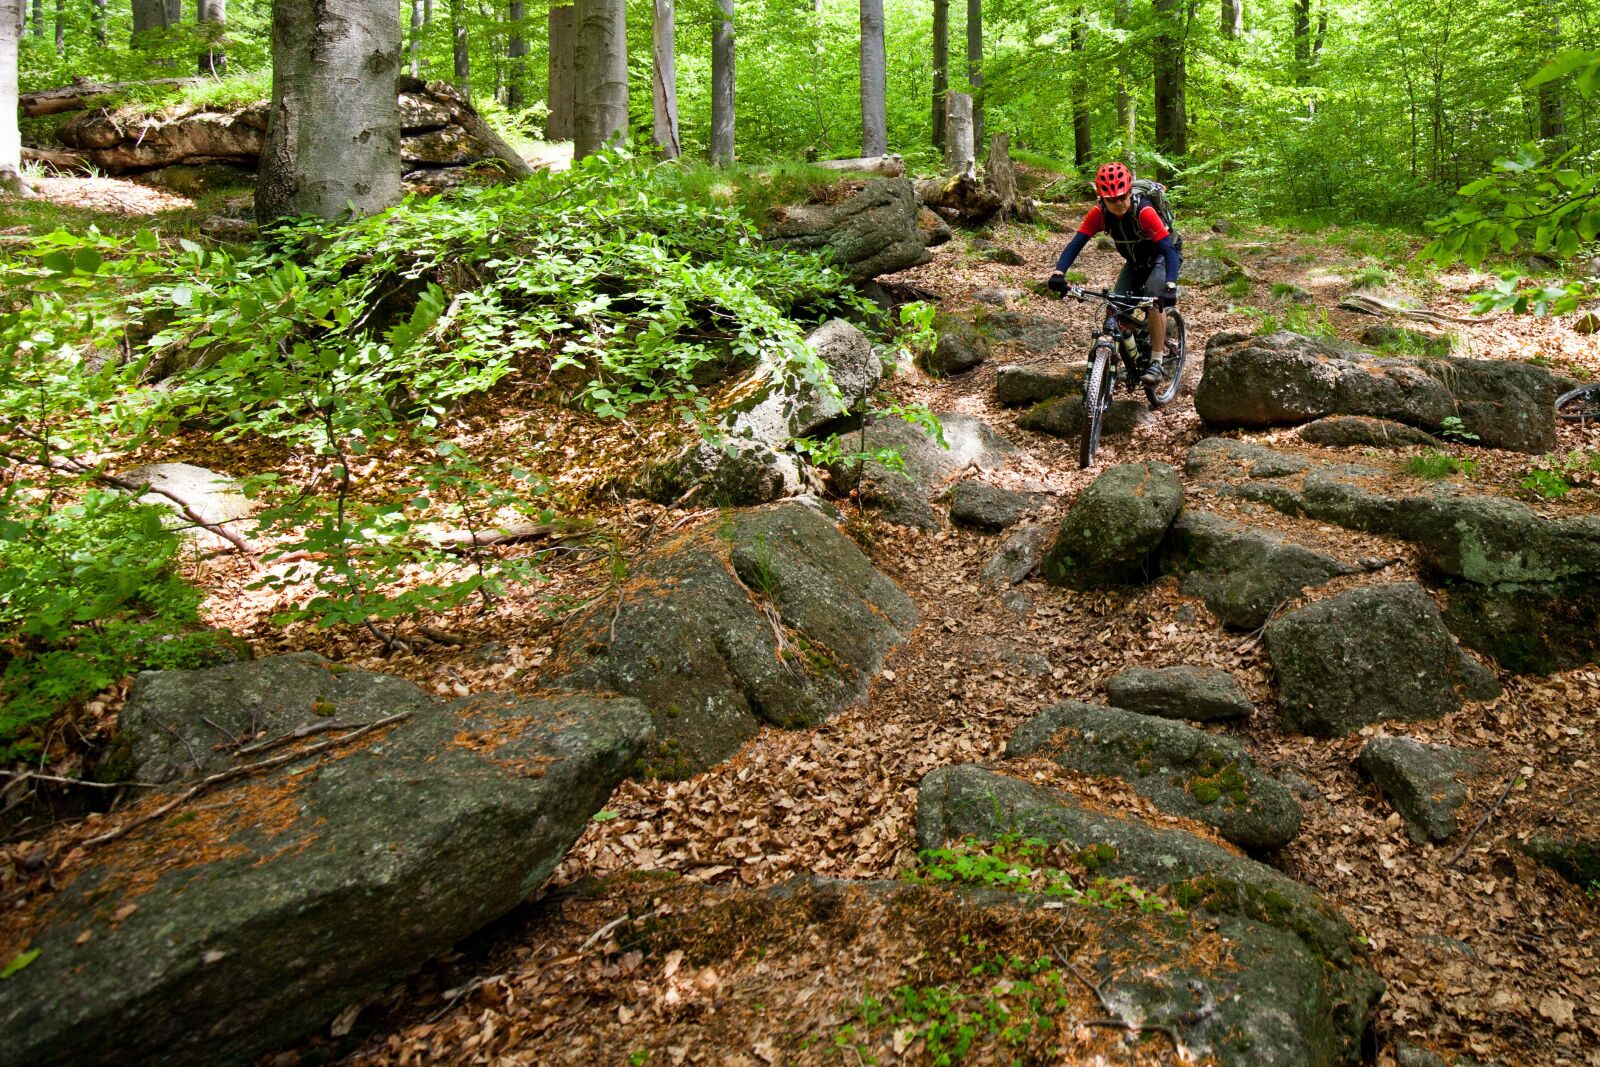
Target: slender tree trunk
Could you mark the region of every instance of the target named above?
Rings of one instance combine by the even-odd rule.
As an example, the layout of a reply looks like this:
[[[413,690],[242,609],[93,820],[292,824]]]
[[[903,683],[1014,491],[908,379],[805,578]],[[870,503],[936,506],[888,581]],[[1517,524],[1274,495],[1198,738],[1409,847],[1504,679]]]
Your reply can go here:
[[[720,16],[713,25],[712,58],[710,157],[713,165],[726,166],[733,164],[735,154],[735,127],[736,117],[735,94],[735,29],[733,21],[734,9],[733,0],[716,0]]]
[[[450,16],[453,56],[453,74],[455,86],[462,96],[470,101],[471,89],[470,59],[468,34],[464,7],[466,0],[450,0]]]
[[[171,28],[181,26],[183,21],[182,10],[182,0],[165,0],[164,11],[164,24],[166,28]]]
[[[975,143],[973,139],[972,98],[970,94],[952,92],[947,95],[946,135],[950,170],[952,174],[967,177],[975,177]]]
[[[1155,147],[1167,159],[1179,159],[1187,153],[1186,79],[1183,28],[1180,22],[1181,10],[1178,0],[1154,0],[1154,9],[1163,23],[1154,42],[1153,54],[1155,71],[1154,99],[1155,103]],[[1170,168],[1164,166],[1159,169],[1162,177],[1170,177]]]
[[[1292,11],[1292,26],[1295,84],[1303,86],[1309,84],[1310,50],[1310,10],[1311,0],[1293,0]]]
[[[972,88],[972,126],[975,145],[984,143],[983,21],[982,0],[967,0],[967,21],[966,28],[968,80]]]
[[[509,66],[506,101],[509,108],[519,110],[525,107],[526,58],[530,50],[525,32],[526,16],[526,0],[508,0],[508,20],[510,24],[510,34],[507,54]]]
[[[65,55],[65,0],[56,0],[54,26],[54,41],[56,54],[60,57]]]
[[[625,0],[580,0],[576,5],[576,65],[574,148],[575,159],[581,159],[598,151],[611,141],[628,136],[627,50]]]
[[[274,0],[272,29],[273,93],[255,200],[257,217],[265,223],[287,215],[309,213],[335,219],[352,208],[359,214],[375,214],[400,198],[400,134],[396,84],[401,65],[401,34],[398,5],[384,0]]]
[[[164,28],[165,24],[165,11],[164,0],[132,0],[132,36],[137,47],[139,34]]]
[[[1221,9],[1220,28],[1223,35],[1228,38],[1236,40],[1242,38],[1244,5],[1243,0],[1221,0]]]
[[[226,21],[226,0],[198,0],[196,10],[197,26],[200,30],[206,43],[198,55],[198,72],[203,75],[209,74],[221,76],[226,70],[225,47],[223,37]]]
[[[1131,91],[1132,79],[1128,64],[1126,45],[1119,52],[1117,62],[1115,99],[1118,130],[1123,143],[1123,150],[1127,151],[1135,144],[1137,132],[1137,103]],[[1120,29],[1126,30],[1132,18],[1131,0],[1117,0],[1115,22]]]
[[[22,0],[0,0],[0,193],[19,194],[28,189],[21,175],[18,85],[18,57],[23,18]]]
[[[32,34],[35,39],[43,39],[45,34],[44,11],[43,0],[32,0],[32,9],[31,24]]]
[[[861,157],[875,157],[887,154],[886,91],[886,60],[883,7],[882,0],[859,0],[860,20],[860,99],[862,119]]]
[[[573,139],[575,103],[575,8],[571,5],[550,8],[548,19],[549,62],[547,140],[562,141]]]
[[[108,40],[107,32],[108,14],[108,0],[92,0],[94,11],[92,18],[94,39],[97,46],[105,47]]]
[[[1071,32],[1071,48],[1075,61],[1073,121],[1074,135],[1074,163],[1081,168],[1087,166],[1093,159],[1091,114],[1088,102],[1089,92],[1086,50],[1086,10],[1081,4],[1077,10]]]
[[[424,22],[424,0],[411,0],[410,19],[410,38],[408,44],[410,71],[412,77],[420,77],[420,64]]]
[[[654,14],[652,31],[653,49],[653,129],[655,141],[665,159],[676,159],[681,153],[675,69],[675,21],[674,0],[653,0]]]
[[[948,92],[949,46],[949,0],[934,0],[933,17],[933,44],[932,49],[933,69],[932,120],[932,145],[941,149],[945,144],[945,98]]]

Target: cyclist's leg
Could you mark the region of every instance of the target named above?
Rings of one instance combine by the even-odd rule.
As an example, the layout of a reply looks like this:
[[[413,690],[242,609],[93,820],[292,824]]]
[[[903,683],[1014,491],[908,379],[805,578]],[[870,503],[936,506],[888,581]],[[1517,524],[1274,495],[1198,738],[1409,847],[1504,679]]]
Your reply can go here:
[[[1151,306],[1147,312],[1146,323],[1151,340],[1153,361],[1158,363],[1165,357],[1166,325],[1164,311],[1157,306]],[[1150,297],[1160,297],[1165,289],[1166,277],[1165,262],[1158,261],[1144,280],[1143,295]]]

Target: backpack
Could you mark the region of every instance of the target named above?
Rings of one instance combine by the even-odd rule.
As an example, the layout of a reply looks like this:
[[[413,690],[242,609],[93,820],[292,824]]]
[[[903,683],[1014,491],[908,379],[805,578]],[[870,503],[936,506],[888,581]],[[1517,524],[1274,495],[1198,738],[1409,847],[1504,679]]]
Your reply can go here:
[[[1177,247],[1182,248],[1182,240],[1175,229],[1175,216],[1167,196],[1167,188],[1161,183],[1148,179],[1139,178],[1133,181],[1132,187],[1135,197],[1133,212],[1136,218],[1144,203],[1150,205],[1156,212],[1168,230],[1172,232],[1174,243]]]

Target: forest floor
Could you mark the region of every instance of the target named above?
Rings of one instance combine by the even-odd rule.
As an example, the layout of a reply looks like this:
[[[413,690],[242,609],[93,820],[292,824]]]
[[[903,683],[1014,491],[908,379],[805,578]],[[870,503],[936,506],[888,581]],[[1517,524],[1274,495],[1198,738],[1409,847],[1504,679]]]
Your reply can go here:
[[[1600,670],[1585,668],[1542,678],[1501,675],[1504,695],[1429,723],[1406,724],[1409,736],[1485,750],[1495,767],[1460,813],[1464,827],[1487,817],[1467,848],[1417,846],[1352,762],[1373,727],[1345,740],[1314,740],[1280,731],[1259,636],[1231,634],[1169,578],[1142,589],[1089,594],[1025,582],[1026,610],[1006,606],[977,577],[1002,538],[951,528],[934,535],[867,523],[864,549],[915,601],[923,619],[910,640],[890,654],[865,701],[815,730],[762,732],[735,757],[686,781],[627,781],[536,901],[361,1013],[358,1050],[330,1037],[274,1058],[280,1065],[348,1054],[350,1063],[857,1063],[832,1041],[866,991],[887,995],[906,945],[803,944],[780,972],[733,948],[721,965],[684,969],[682,957],[644,958],[616,919],[645,910],[687,909],[728,887],[773,885],[801,873],[852,879],[893,879],[917,865],[912,833],[918,780],[939,765],[999,760],[1011,731],[1061,698],[1103,700],[1106,679],[1130,666],[1203,665],[1230,670],[1259,708],[1237,734],[1265,768],[1296,773],[1314,788],[1300,835],[1271,862],[1329,897],[1371,943],[1373,964],[1389,985],[1377,1015],[1378,1063],[1391,1064],[1397,1038],[1489,1062],[1600,1065],[1600,901],[1530,862],[1514,847],[1566,800],[1594,799],[1600,758]],[[362,636],[269,622],[297,592],[249,590],[258,572],[233,556],[195,562],[196,574],[212,591],[206,613],[265,653],[310,648],[353,666],[402,674],[442,694],[535,689],[564,611],[605,591],[617,552],[635,553],[665,526],[697,519],[618,497],[607,487],[668,437],[671,428],[639,420],[623,431],[539,400],[541,382],[510,383],[456,414],[458,441],[474,449],[544,450],[556,498],[597,521],[612,545],[580,544],[546,564],[547,584],[505,600],[491,616],[459,615],[440,624],[467,639],[465,647],[422,645],[388,656]],[[1248,296],[1201,288],[1185,293],[1191,392],[1213,333],[1258,328],[1262,314],[1286,315],[1271,287],[1292,282],[1313,294],[1309,313],[1349,340],[1376,320],[1334,308],[1362,267],[1394,268],[1347,233],[1343,241],[1245,225],[1226,238],[1195,231],[1185,255],[1225,242],[1253,275]],[[1037,518],[1055,523],[1096,472],[1077,470],[1075,443],[1027,432],[991,396],[996,366],[1028,358],[1001,350],[974,373],[938,382],[905,365],[887,385],[898,398],[980,417],[1023,449],[1004,470],[983,475],[997,484],[1050,495]],[[1004,267],[974,259],[961,236],[901,278],[939,293],[944,309],[966,311],[983,286],[1025,287],[1047,274],[1065,237],[1014,224],[993,237],[1024,255],[1026,266]],[[1576,376],[1600,377],[1600,346],[1557,321],[1502,317],[1458,325],[1462,353],[1486,359],[1537,359]],[[1105,441],[1095,470],[1133,459],[1175,463],[1206,433],[1186,395],[1130,439]],[[1452,445],[1479,466],[1455,477],[1479,490],[1518,495],[1532,457]],[[240,473],[283,460],[183,438],[152,449],[151,458],[188,460]],[[1151,808],[1115,781],[1081,778],[1043,761],[1022,765],[1033,778],[1146,814]],[[1027,295],[1015,307],[1075,326],[1054,362],[1075,362],[1093,325],[1091,308]],[[1448,274],[1397,282],[1445,313],[1467,317],[1465,297],[1483,278]],[[1347,546],[1374,539],[1279,516],[1250,515],[1253,524],[1281,524]],[[1600,490],[1582,486],[1558,502],[1528,501],[1547,515],[1596,511]],[[1396,558],[1385,579],[1416,577],[1415,552],[1391,541],[1358,553]],[[1121,1044],[1084,1032],[1082,1061],[1132,1062]],[[1108,285],[1117,273],[1114,254],[1090,249],[1079,263],[1093,285]],[[1600,448],[1600,427],[1562,427],[1562,448]],[[79,729],[104,732],[122,700],[108,693]],[[1343,449],[1367,463],[1394,463],[1396,487],[1407,484],[1403,451],[1382,459]],[[1307,451],[1291,430],[1252,437],[1274,447]],[[392,455],[361,474],[374,482],[405,461]],[[1337,582],[1307,599],[1343,591]]]

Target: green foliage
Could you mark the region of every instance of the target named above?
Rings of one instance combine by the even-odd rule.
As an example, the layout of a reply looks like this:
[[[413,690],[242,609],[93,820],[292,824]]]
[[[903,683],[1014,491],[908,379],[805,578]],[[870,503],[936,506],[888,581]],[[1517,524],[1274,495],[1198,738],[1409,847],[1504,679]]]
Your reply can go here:
[[[1440,437],[1465,443],[1469,443],[1479,440],[1479,435],[1467,429],[1459,416],[1447,416],[1441,420],[1441,427],[1438,433]]]
[[[1124,879],[1095,878],[1086,888],[1079,889],[1070,873],[1041,865],[1051,853],[1042,839],[1009,833],[987,846],[970,837],[951,847],[919,852],[920,867],[906,875],[908,880],[924,884],[968,885],[1024,893],[1035,893],[1085,906],[1116,910],[1136,908],[1145,913],[1167,911],[1168,902]],[[1095,849],[1092,869],[1109,860],[1104,854]]]
[[[1315,306],[1293,305],[1274,310],[1239,305],[1229,309],[1252,319],[1256,322],[1256,333],[1263,335],[1285,330],[1308,336],[1333,337],[1338,333],[1329,321],[1326,310]]]
[[[1442,451],[1429,449],[1410,458],[1406,465],[1406,472],[1412,476],[1429,480],[1443,479],[1459,473],[1469,477],[1475,472],[1477,465],[1476,461],[1460,459]]]
[[[1573,450],[1564,455],[1546,454],[1533,462],[1520,484],[1523,488],[1544,499],[1556,499],[1566,495],[1575,488],[1600,486],[1600,452],[1591,453],[1583,450]]]
[[[1249,295],[1253,287],[1253,281],[1246,274],[1239,274],[1228,281],[1223,289],[1230,296],[1236,299],[1244,298]]]

